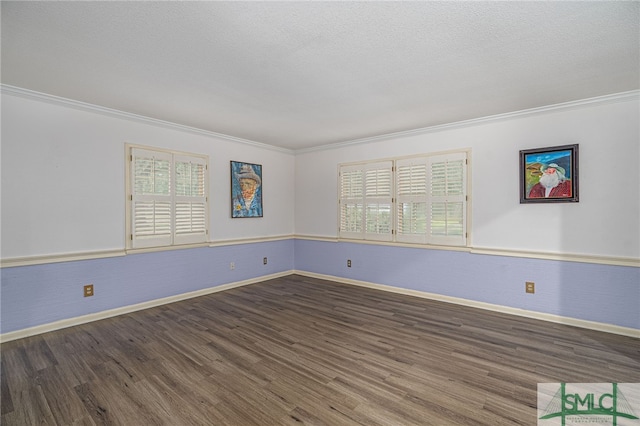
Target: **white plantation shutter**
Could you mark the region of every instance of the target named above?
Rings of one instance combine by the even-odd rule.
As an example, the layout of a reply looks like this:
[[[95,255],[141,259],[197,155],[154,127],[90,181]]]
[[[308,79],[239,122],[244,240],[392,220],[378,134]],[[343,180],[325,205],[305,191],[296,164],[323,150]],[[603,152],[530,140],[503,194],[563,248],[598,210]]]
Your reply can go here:
[[[456,245],[466,245],[466,213],[467,209],[466,202],[466,153],[455,153],[428,157],[427,164],[428,169],[427,180],[428,195],[427,200],[428,230],[427,241],[433,244]]]
[[[344,238],[363,238],[364,200],[364,175],[361,166],[346,166],[341,168],[340,175],[340,236]]]
[[[370,240],[376,240],[391,241],[392,237],[392,228],[393,224],[392,215],[392,206],[393,186],[392,163],[391,161],[376,163],[364,165],[364,193],[365,227],[364,238]]]
[[[133,189],[131,200],[132,239],[132,247],[137,248],[170,245],[172,240],[172,208],[171,185],[171,153],[157,152],[140,149],[132,149],[131,173]]]
[[[445,154],[425,155],[386,161],[340,166],[339,183],[340,205],[340,237],[357,239],[440,245],[463,246],[467,245],[467,151]]]
[[[396,165],[396,217],[397,241],[404,242],[427,243],[427,157],[415,157],[407,159],[397,160]]]
[[[174,158],[175,180],[176,191],[175,196],[175,244],[182,244],[202,242],[207,238],[206,230],[207,217],[205,183],[206,162],[204,158],[177,156]]]
[[[382,240],[391,240],[392,234],[392,191],[393,187],[392,172],[392,161],[378,163],[344,166],[340,167],[340,237],[347,238]]]
[[[205,157],[178,156],[166,151],[156,151],[131,147],[130,182],[131,186],[130,207],[130,248],[139,248],[154,247],[203,242],[207,241],[206,161]]]

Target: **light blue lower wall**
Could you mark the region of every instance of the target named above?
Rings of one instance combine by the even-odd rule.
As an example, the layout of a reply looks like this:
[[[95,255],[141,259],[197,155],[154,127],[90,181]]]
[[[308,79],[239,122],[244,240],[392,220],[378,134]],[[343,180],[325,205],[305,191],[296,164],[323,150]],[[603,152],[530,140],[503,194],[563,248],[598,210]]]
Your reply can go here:
[[[277,241],[217,247],[210,247],[135,254],[119,257],[7,268],[1,270],[1,293],[0,330],[2,334],[45,324],[185,293],[291,270],[294,266],[294,240]],[[90,283],[94,285],[95,296],[87,298],[83,297],[83,286]],[[263,265],[263,257],[268,257],[268,265]],[[230,262],[235,262],[235,270],[230,270]]]
[[[455,297],[538,312],[626,327],[640,329],[640,268],[560,261],[473,254],[461,252],[338,242],[327,242],[308,240],[295,240],[295,266],[298,270]],[[525,294],[525,281],[535,281],[536,294]],[[352,260],[352,268],[347,268],[347,259]]]
[[[7,333],[85,315],[296,269],[304,271],[443,295],[509,307],[620,326],[640,329],[640,268],[473,254],[461,252],[362,244],[291,239],[279,241],[206,248],[189,249],[130,255],[121,257],[6,268],[1,269],[0,333]],[[88,283],[94,284],[95,296],[84,299],[81,288]],[[524,292],[525,281],[535,281],[536,293],[532,295]],[[346,259],[351,259],[353,267],[347,268]],[[268,257],[268,264],[263,266],[262,257]],[[231,262],[235,262],[235,270],[228,268]]]

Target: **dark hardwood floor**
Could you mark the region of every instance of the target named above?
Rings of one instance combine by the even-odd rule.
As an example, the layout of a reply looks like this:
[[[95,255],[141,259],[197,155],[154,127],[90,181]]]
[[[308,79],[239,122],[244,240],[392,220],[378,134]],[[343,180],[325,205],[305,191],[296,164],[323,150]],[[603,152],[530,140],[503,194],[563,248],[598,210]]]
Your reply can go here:
[[[640,340],[630,338],[294,275],[7,343],[1,344],[1,419],[3,425],[271,425],[323,424],[330,425],[480,425],[535,425],[538,382],[640,382]]]

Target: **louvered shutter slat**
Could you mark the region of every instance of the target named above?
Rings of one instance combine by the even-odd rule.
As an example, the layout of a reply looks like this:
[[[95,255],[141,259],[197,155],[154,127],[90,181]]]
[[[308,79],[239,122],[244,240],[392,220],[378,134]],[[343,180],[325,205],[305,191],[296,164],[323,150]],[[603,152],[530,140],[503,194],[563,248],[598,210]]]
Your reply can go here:
[[[205,205],[202,203],[176,203],[176,234],[198,233],[202,233],[206,230],[205,213]]]
[[[371,203],[367,205],[367,211],[366,215],[367,219],[367,233],[374,234],[387,234],[391,232],[391,204],[375,203]]]
[[[349,170],[341,173],[341,198],[357,198],[362,197],[363,190],[362,186],[363,182],[362,171],[360,170]]]
[[[342,204],[341,213],[341,222],[340,226],[343,233],[355,233],[359,234],[362,233],[363,204]]]
[[[392,208],[393,176],[391,167],[392,163],[387,162],[359,165],[341,166],[339,176],[340,208],[339,212],[340,236],[344,238],[349,238],[383,240],[391,240],[392,219],[393,215]]]
[[[429,189],[430,193],[429,200],[429,242],[436,244],[459,245],[465,245],[466,241],[465,231],[466,223],[466,154],[462,153],[429,157],[429,165],[431,172],[429,176]]]
[[[398,231],[399,235],[413,234],[416,235],[426,235],[426,202],[400,202],[398,205]]]
[[[175,244],[186,244],[206,241],[207,236],[206,229],[207,215],[205,191],[205,164],[203,159],[198,158],[177,156],[175,160],[176,189],[175,226]]]
[[[339,235],[343,238],[362,238],[363,234],[363,222],[364,216],[363,203],[364,189],[363,187],[364,181],[362,168],[358,166],[344,166],[340,168],[339,179],[339,195],[340,199],[339,220]]]
[[[407,242],[422,243],[426,242],[426,225],[427,219],[426,209],[427,187],[426,179],[427,171],[426,157],[412,157],[414,158],[399,160],[397,161],[396,184],[397,198],[396,217],[397,240],[400,242]]]
[[[393,183],[392,161],[382,162],[369,164],[363,167],[365,180],[364,185],[365,190],[364,205],[364,238],[369,240],[392,241],[392,234],[393,214],[392,205]]]
[[[137,248],[170,245],[172,240],[171,167],[171,155],[167,153],[134,148],[132,152],[131,175],[132,183],[131,222],[132,247]]]

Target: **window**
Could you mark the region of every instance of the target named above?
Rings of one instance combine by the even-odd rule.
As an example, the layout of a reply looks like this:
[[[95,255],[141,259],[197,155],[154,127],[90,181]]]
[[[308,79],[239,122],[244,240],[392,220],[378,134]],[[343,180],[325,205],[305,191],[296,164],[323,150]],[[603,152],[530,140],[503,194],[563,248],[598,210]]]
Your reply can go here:
[[[341,236],[349,238],[391,241],[392,237],[392,161],[346,166],[341,169],[340,192],[340,222]]]
[[[340,166],[340,225],[339,236],[343,238],[429,244],[465,246],[467,239],[467,152],[457,152],[450,154],[426,155],[379,162]]]
[[[135,147],[130,147],[128,177],[129,184],[128,209],[128,248],[158,247],[206,242],[208,233],[207,174],[208,157],[191,154],[186,154]]]

